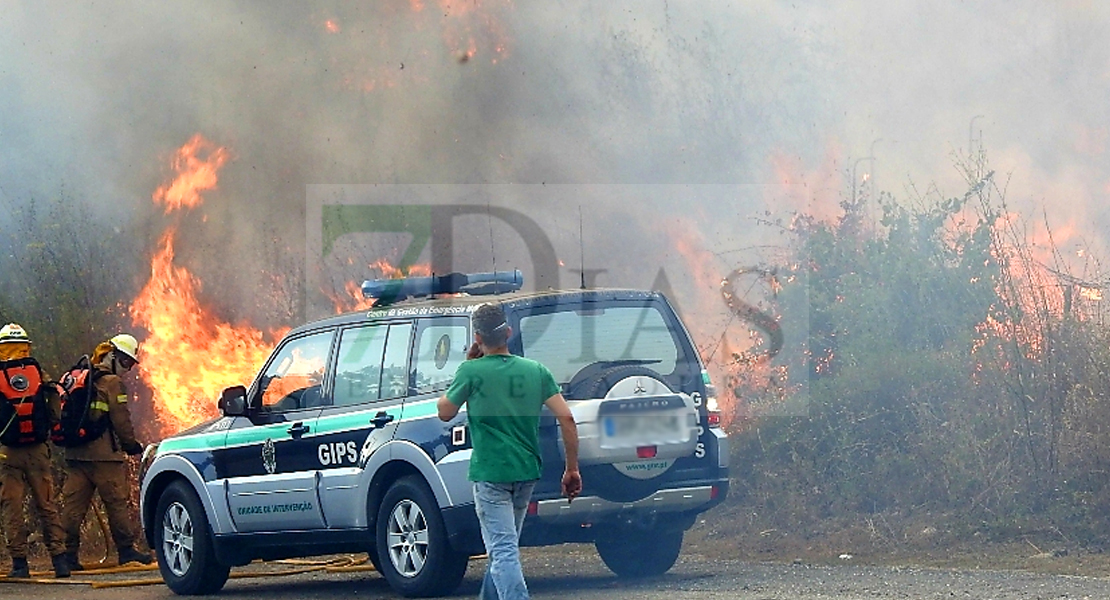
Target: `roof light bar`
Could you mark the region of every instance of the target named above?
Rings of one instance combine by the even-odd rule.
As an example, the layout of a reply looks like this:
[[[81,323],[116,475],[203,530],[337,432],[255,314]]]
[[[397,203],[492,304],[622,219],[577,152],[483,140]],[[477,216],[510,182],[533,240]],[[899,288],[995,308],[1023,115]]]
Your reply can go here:
[[[376,306],[386,305],[409,298],[442,294],[466,293],[472,295],[486,295],[517,291],[523,286],[523,275],[519,269],[512,271],[501,271],[465,274],[456,272],[437,276],[368,280],[364,281],[361,287],[364,298],[377,299]]]

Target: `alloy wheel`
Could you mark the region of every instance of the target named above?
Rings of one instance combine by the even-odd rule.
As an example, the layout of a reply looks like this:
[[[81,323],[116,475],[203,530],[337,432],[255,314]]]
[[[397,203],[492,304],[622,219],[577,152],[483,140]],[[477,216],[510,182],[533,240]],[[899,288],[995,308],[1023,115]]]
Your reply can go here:
[[[428,557],[429,541],[428,526],[424,514],[416,502],[406,499],[396,504],[390,515],[387,536],[389,557],[396,571],[404,577],[417,577],[423,569]]]
[[[163,519],[163,529],[162,548],[168,567],[173,574],[179,577],[184,577],[188,572],[193,561],[193,523],[185,506],[179,502],[174,502],[166,508]]]

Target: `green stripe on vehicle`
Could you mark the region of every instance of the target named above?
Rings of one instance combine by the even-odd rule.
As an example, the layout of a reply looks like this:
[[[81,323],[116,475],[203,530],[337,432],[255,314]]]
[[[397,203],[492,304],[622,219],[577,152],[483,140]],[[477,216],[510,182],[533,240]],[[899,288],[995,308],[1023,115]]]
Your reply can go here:
[[[439,397],[418,401],[406,404],[404,410],[404,420],[408,421],[438,414],[437,404]]]
[[[401,405],[397,405],[384,408],[378,408],[351,413],[322,417],[318,419],[315,430],[310,434],[321,435],[361,429],[365,429],[371,426],[370,420],[380,412],[384,412],[394,417],[396,423],[401,417]]]
[[[195,450],[207,451],[221,448],[225,446],[226,431],[216,433],[206,434],[176,438],[171,438],[161,441],[158,445],[156,455],[161,455],[172,452],[197,451]]]
[[[292,422],[285,422],[276,424],[265,425],[166,439],[159,444],[157,454],[161,455],[171,452],[204,451],[261,443],[268,439],[282,439],[288,436],[287,430]],[[357,412],[323,417],[308,422],[316,424],[306,436],[309,437],[368,428],[374,415],[383,411],[395,417],[394,424],[424,418],[438,414],[437,403],[438,397],[405,404],[402,414],[401,404],[388,407],[375,407]]]
[[[280,439],[290,437],[287,431],[294,422],[284,422],[276,424],[258,426],[239,429],[228,430],[226,439],[224,443],[225,447],[245,445],[262,442],[268,439]]]

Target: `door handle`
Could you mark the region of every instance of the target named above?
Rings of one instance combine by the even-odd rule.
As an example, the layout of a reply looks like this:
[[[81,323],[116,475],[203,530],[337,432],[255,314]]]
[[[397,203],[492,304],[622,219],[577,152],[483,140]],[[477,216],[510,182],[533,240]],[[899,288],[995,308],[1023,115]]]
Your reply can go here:
[[[370,424],[374,426],[374,428],[381,428],[395,420],[394,416],[389,414],[384,411],[380,411],[370,420]]]
[[[310,431],[310,427],[300,422],[295,422],[287,431],[294,439],[298,439]]]

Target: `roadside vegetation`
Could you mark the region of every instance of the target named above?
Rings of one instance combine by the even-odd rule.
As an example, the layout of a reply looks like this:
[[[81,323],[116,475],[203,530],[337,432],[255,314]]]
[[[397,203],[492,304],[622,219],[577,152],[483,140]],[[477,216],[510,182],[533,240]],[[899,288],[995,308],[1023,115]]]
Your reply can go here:
[[[904,550],[973,541],[1018,541],[1027,553],[1075,548],[1100,550],[1110,531],[1110,342],[1102,305],[1101,274],[1090,258],[1075,271],[1079,251],[1063,257],[1050,235],[1036,243],[1025,233],[1035,229],[1008,211],[1004,183],[981,156],[961,165],[969,188],[958,197],[879,198],[880,218],[859,198],[848,198],[836,223],[821,222],[801,216],[795,221],[790,263],[798,265],[783,277],[779,296],[783,328],[809,323],[802,348],[809,373],[790,372],[789,383],[746,374],[735,394],[750,405],[752,417],[735,422],[732,443],[733,489],[725,509],[741,546],[775,548],[771,541],[789,535],[802,546],[852,539],[857,548]],[[792,399],[798,416],[758,416],[768,408]],[[809,314],[790,314],[802,304]]]

